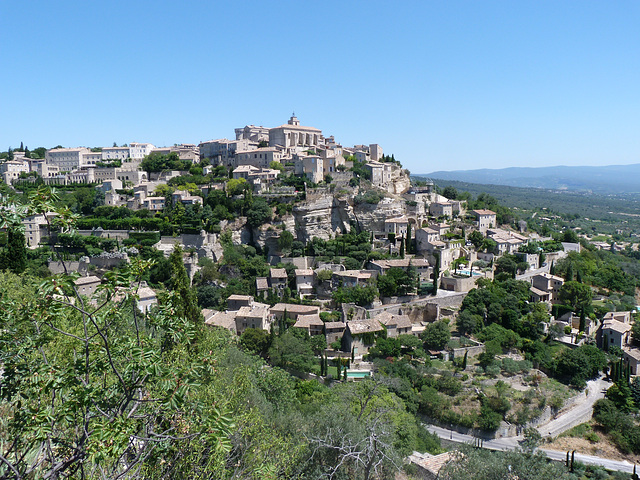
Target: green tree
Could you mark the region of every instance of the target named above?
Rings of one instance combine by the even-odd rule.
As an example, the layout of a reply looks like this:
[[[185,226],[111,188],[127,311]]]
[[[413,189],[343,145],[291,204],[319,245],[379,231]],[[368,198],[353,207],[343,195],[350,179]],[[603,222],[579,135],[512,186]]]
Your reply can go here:
[[[293,234],[285,229],[280,235],[278,239],[278,245],[281,251],[286,252],[290,252],[293,244],[294,238]]]
[[[425,348],[433,350],[442,350],[447,344],[451,336],[449,325],[443,320],[441,320],[427,325],[421,334],[421,338],[425,344]]]
[[[515,278],[517,270],[517,260],[515,256],[510,254],[506,254],[496,260],[495,264],[495,268],[496,278],[501,273],[507,276],[505,278]]]
[[[276,170],[279,170],[280,172],[284,172],[284,166],[280,163],[282,162],[276,161],[275,160],[270,162],[269,168]]]
[[[559,299],[571,306],[574,312],[579,312],[587,309],[591,307],[592,296],[592,292],[590,287],[575,281],[567,281],[561,286],[559,293]]]
[[[564,465],[559,462],[549,462],[546,456],[541,453],[535,454],[519,451],[495,452],[484,449],[477,449],[470,446],[463,446],[459,451],[453,454],[453,459],[440,470],[438,478],[442,480],[485,480],[508,479],[548,480],[570,480],[576,477],[569,473]]]
[[[19,274],[25,271],[27,264],[27,251],[25,237],[21,229],[17,226],[12,226],[7,229],[7,243],[5,248],[0,253],[0,269],[7,269],[14,273]]]
[[[273,212],[271,208],[265,199],[260,197],[255,199],[252,204],[250,208],[246,211],[247,220],[247,224],[252,227],[258,227],[264,224],[269,222],[272,218]]]
[[[438,286],[440,278],[440,253],[436,251],[434,254],[435,263],[433,269],[433,294],[435,295],[437,294]]]
[[[476,332],[482,321],[482,317],[473,314],[467,310],[462,310],[464,311],[460,312],[456,320],[456,325],[458,332],[462,335],[466,335],[471,334]]]
[[[266,355],[270,345],[270,336],[264,329],[247,328],[240,337],[240,345],[248,351],[262,356]]]
[[[168,282],[168,287],[177,294],[176,315],[182,318],[187,318],[190,322],[195,332],[199,335],[203,332],[204,318],[198,305],[196,291],[191,286],[191,282],[187,274],[183,258],[183,251],[180,245],[176,243],[169,259],[171,267],[171,276]]]
[[[442,195],[448,199],[453,200],[454,200],[458,197],[458,193],[456,188],[452,186],[448,186],[446,187],[445,187],[442,193]]]
[[[247,186],[247,181],[243,178],[239,178],[237,179],[231,179],[227,182],[226,187],[226,191],[229,196],[241,195]]]
[[[296,329],[289,329],[282,335],[274,338],[271,346],[268,351],[269,357],[274,365],[284,368],[290,368],[297,371],[306,372],[311,371],[315,362],[313,352],[308,340],[308,334],[303,330],[295,328]]]
[[[484,237],[481,232],[475,230],[468,234],[467,240],[473,244],[476,249],[480,249],[483,243],[484,239]]]
[[[231,450],[230,436],[233,426],[225,407],[197,391],[213,380],[212,343],[203,351],[190,347],[197,334],[188,320],[176,315],[175,295],[170,295],[152,316],[142,319],[136,307],[137,289],[151,262],[135,258],[119,271],[105,274],[94,304],[85,300],[75,288],[75,275],[58,275],[42,281],[5,274],[0,280],[0,307],[3,312],[3,326],[0,332],[0,355],[3,367],[0,407],[3,413],[3,441],[0,445],[1,471],[9,478],[83,478],[149,477],[150,468],[159,476],[170,476],[183,453],[195,454],[194,444],[220,458]],[[73,225],[74,217],[68,210],[57,208],[58,196],[50,189],[39,189],[31,195],[29,209],[34,214],[56,213],[56,226],[64,230]],[[169,351],[162,348],[163,337],[171,337],[173,348]],[[162,466],[161,459],[172,467]]]

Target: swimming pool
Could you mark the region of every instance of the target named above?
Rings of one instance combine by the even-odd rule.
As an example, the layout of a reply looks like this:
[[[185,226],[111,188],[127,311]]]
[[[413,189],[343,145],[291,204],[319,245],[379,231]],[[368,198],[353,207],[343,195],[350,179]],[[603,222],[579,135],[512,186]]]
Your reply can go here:
[[[469,276],[469,270],[464,270],[459,269],[458,268],[457,273],[461,275]],[[472,273],[474,277],[476,276],[481,277],[479,276],[483,276],[481,273],[474,271]]]

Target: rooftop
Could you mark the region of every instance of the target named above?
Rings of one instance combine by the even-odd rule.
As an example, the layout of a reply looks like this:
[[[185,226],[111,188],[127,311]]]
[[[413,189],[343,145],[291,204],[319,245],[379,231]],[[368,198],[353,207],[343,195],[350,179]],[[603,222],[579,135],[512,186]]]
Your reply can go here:
[[[484,209],[479,209],[477,210],[473,210],[473,214],[474,213],[477,215],[496,215],[496,213],[490,210]]]
[[[269,313],[269,305],[261,303],[255,302],[250,306],[242,306],[237,312],[237,317],[242,317],[265,318]]]
[[[355,335],[370,332],[382,331],[383,328],[379,321],[375,319],[361,319],[363,320],[352,321],[348,321],[347,325],[352,334]]]
[[[288,278],[287,274],[286,269],[282,268],[273,268],[270,270],[270,274],[271,278]]]
[[[235,320],[237,312],[226,312],[214,311],[207,309],[202,311],[205,320],[205,324],[211,326],[216,326],[224,328],[229,330],[236,331]]]
[[[296,269],[295,271],[295,275],[298,276],[312,276],[314,273],[315,272],[311,269]]]
[[[279,303],[271,307],[271,313],[283,313],[286,309],[287,313],[298,314],[312,314],[320,312],[318,306],[303,305],[293,304]]]
[[[228,297],[228,300],[237,301],[251,301],[252,299],[252,297],[248,295],[243,295],[233,294]]]
[[[325,325],[325,329],[328,330],[338,329],[342,330],[346,328],[346,324],[343,322],[326,322]]]
[[[320,318],[318,314],[314,314],[310,315],[302,315],[298,316],[296,323],[292,326],[300,328],[309,328],[313,326],[323,326],[324,322]]]
[[[388,327],[393,326],[397,328],[412,328],[412,323],[407,315],[395,315],[388,312],[383,312],[373,318]]]
[[[612,330],[618,333],[622,334],[626,333],[632,329],[632,325],[611,319],[608,319],[603,321],[602,328],[603,330],[607,329]]]
[[[85,277],[81,277],[74,281],[75,285],[84,285],[92,283],[101,283],[101,279],[96,276],[87,276]]]

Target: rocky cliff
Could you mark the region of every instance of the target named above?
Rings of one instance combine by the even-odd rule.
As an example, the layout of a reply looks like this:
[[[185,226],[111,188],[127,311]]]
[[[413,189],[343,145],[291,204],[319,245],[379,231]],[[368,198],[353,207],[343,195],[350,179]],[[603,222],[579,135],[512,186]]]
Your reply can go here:
[[[349,206],[346,201],[342,202],[336,199],[332,195],[328,194],[310,201],[306,201],[295,206],[293,210],[293,215],[295,222],[295,234],[300,241],[307,241],[314,237],[318,237],[326,240],[332,237],[335,237],[336,233],[342,234],[349,231],[350,227],[350,216],[348,212]]]

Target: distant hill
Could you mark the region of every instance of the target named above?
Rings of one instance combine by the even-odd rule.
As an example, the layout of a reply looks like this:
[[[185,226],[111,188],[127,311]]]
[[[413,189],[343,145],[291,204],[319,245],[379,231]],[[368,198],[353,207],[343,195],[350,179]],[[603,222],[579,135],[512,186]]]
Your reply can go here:
[[[416,176],[475,183],[549,189],[582,192],[593,192],[605,194],[640,193],[640,163],[630,165],[617,165],[596,167],[588,166],[564,166],[529,168],[525,167],[515,167],[500,169],[486,169],[451,171],[438,171],[425,174],[416,174]]]

